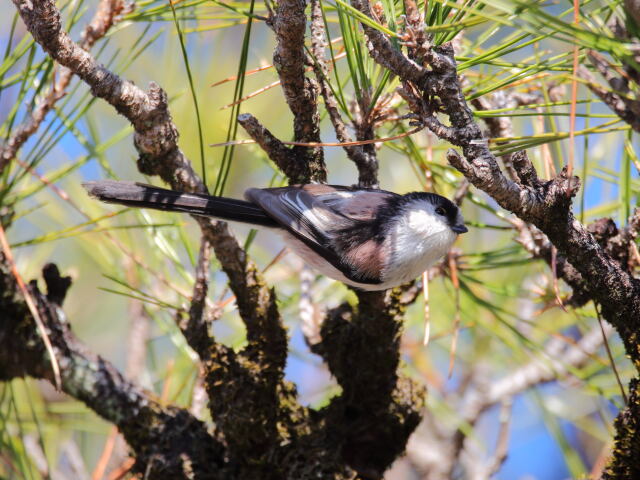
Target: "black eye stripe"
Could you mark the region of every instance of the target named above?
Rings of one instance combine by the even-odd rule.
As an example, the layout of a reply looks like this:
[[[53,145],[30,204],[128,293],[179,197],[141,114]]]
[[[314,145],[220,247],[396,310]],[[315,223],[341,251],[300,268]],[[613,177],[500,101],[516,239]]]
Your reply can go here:
[[[395,217],[399,209],[416,201],[430,203],[434,208],[433,212],[444,217],[449,224],[453,225],[456,223],[459,212],[458,207],[448,199],[437,194],[426,192],[413,192],[403,195],[397,195],[389,198],[387,202],[378,209],[377,216],[378,224],[384,224],[386,221]]]

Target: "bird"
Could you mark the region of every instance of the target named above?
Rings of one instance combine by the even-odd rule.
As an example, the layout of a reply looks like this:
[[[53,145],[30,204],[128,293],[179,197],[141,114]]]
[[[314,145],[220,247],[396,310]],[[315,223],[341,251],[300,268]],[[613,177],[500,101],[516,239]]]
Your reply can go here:
[[[82,183],[90,196],[104,202],[127,206],[186,213],[242,223],[274,230],[281,235],[285,244],[309,265],[324,275],[361,290],[370,291],[386,290],[414,280],[446,254],[458,236],[468,231],[458,205],[436,193],[418,192],[400,194],[378,189],[319,184],[308,184],[269,188],[250,188],[245,191],[245,200],[176,191],[130,181],[101,180]]]

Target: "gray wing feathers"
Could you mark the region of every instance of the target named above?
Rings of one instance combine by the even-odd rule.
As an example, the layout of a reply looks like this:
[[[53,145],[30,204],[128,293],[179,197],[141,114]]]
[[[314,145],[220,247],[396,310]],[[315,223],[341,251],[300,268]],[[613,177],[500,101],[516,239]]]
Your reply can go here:
[[[245,193],[245,198],[261,207],[282,225],[289,228],[302,237],[319,244],[326,244],[327,239],[322,233],[340,228],[340,224],[345,223],[345,219],[304,190],[295,187],[291,188],[263,189],[248,189]]]
[[[319,201],[332,208],[341,215],[351,218],[355,220],[370,221],[376,214],[380,206],[385,204],[392,198],[398,195],[391,192],[375,190],[361,190],[354,192],[337,192],[333,194],[321,195],[317,197]]]
[[[364,278],[355,274],[352,263],[352,259],[345,256],[345,251],[337,241],[336,234],[340,236],[340,232],[354,228],[354,220],[345,216],[321,200],[322,195],[314,196],[303,188],[292,187],[269,189],[250,189],[245,192],[245,198],[259,205],[291,233],[340,271],[348,278],[361,283],[379,283],[379,277]]]

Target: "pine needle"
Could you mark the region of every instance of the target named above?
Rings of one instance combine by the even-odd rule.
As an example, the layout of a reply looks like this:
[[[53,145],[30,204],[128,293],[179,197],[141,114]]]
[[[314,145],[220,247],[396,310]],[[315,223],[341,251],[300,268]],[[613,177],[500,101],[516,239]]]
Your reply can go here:
[[[623,399],[625,405],[628,405],[628,399],[618,371],[609,345],[607,336],[605,332],[600,312],[597,305],[595,305],[595,308],[605,347],[608,357]]]
[[[576,43],[573,47],[573,64],[572,68],[573,76],[571,83],[571,99],[570,122],[569,155],[567,173],[569,178],[571,178],[573,173],[575,152],[575,123],[576,115],[577,87],[578,83],[577,79],[579,63],[579,47]],[[573,0],[574,20],[574,25],[578,26],[580,22],[579,0]],[[567,195],[571,196],[571,188],[568,189]]]
[[[304,142],[282,141],[282,144],[294,146],[313,147],[339,147],[365,145],[388,142],[410,136],[424,129],[422,126],[413,129],[407,132],[389,137],[349,142]],[[257,143],[253,140],[238,140],[240,141],[235,141],[212,144],[208,145],[211,147],[218,147],[234,145],[244,145]]]
[[[448,260],[451,280],[455,291],[455,307],[456,311],[454,321],[453,334],[451,343],[448,374],[449,380],[452,376],[455,362],[455,354],[457,349],[457,345],[460,327],[460,286],[458,278],[456,260],[451,251],[449,251]]]

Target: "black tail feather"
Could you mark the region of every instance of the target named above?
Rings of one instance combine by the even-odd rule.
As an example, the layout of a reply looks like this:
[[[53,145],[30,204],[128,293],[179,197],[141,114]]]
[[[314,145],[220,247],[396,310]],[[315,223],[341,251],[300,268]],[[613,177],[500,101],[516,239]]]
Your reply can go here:
[[[269,227],[278,227],[277,223],[258,206],[247,201],[206,195],[173,191],[135,182],[103,180],[83,183],[84,187],[91,196],[108,203],[114,203],[132,207],[149,208],[160,210],[181,212]]]

